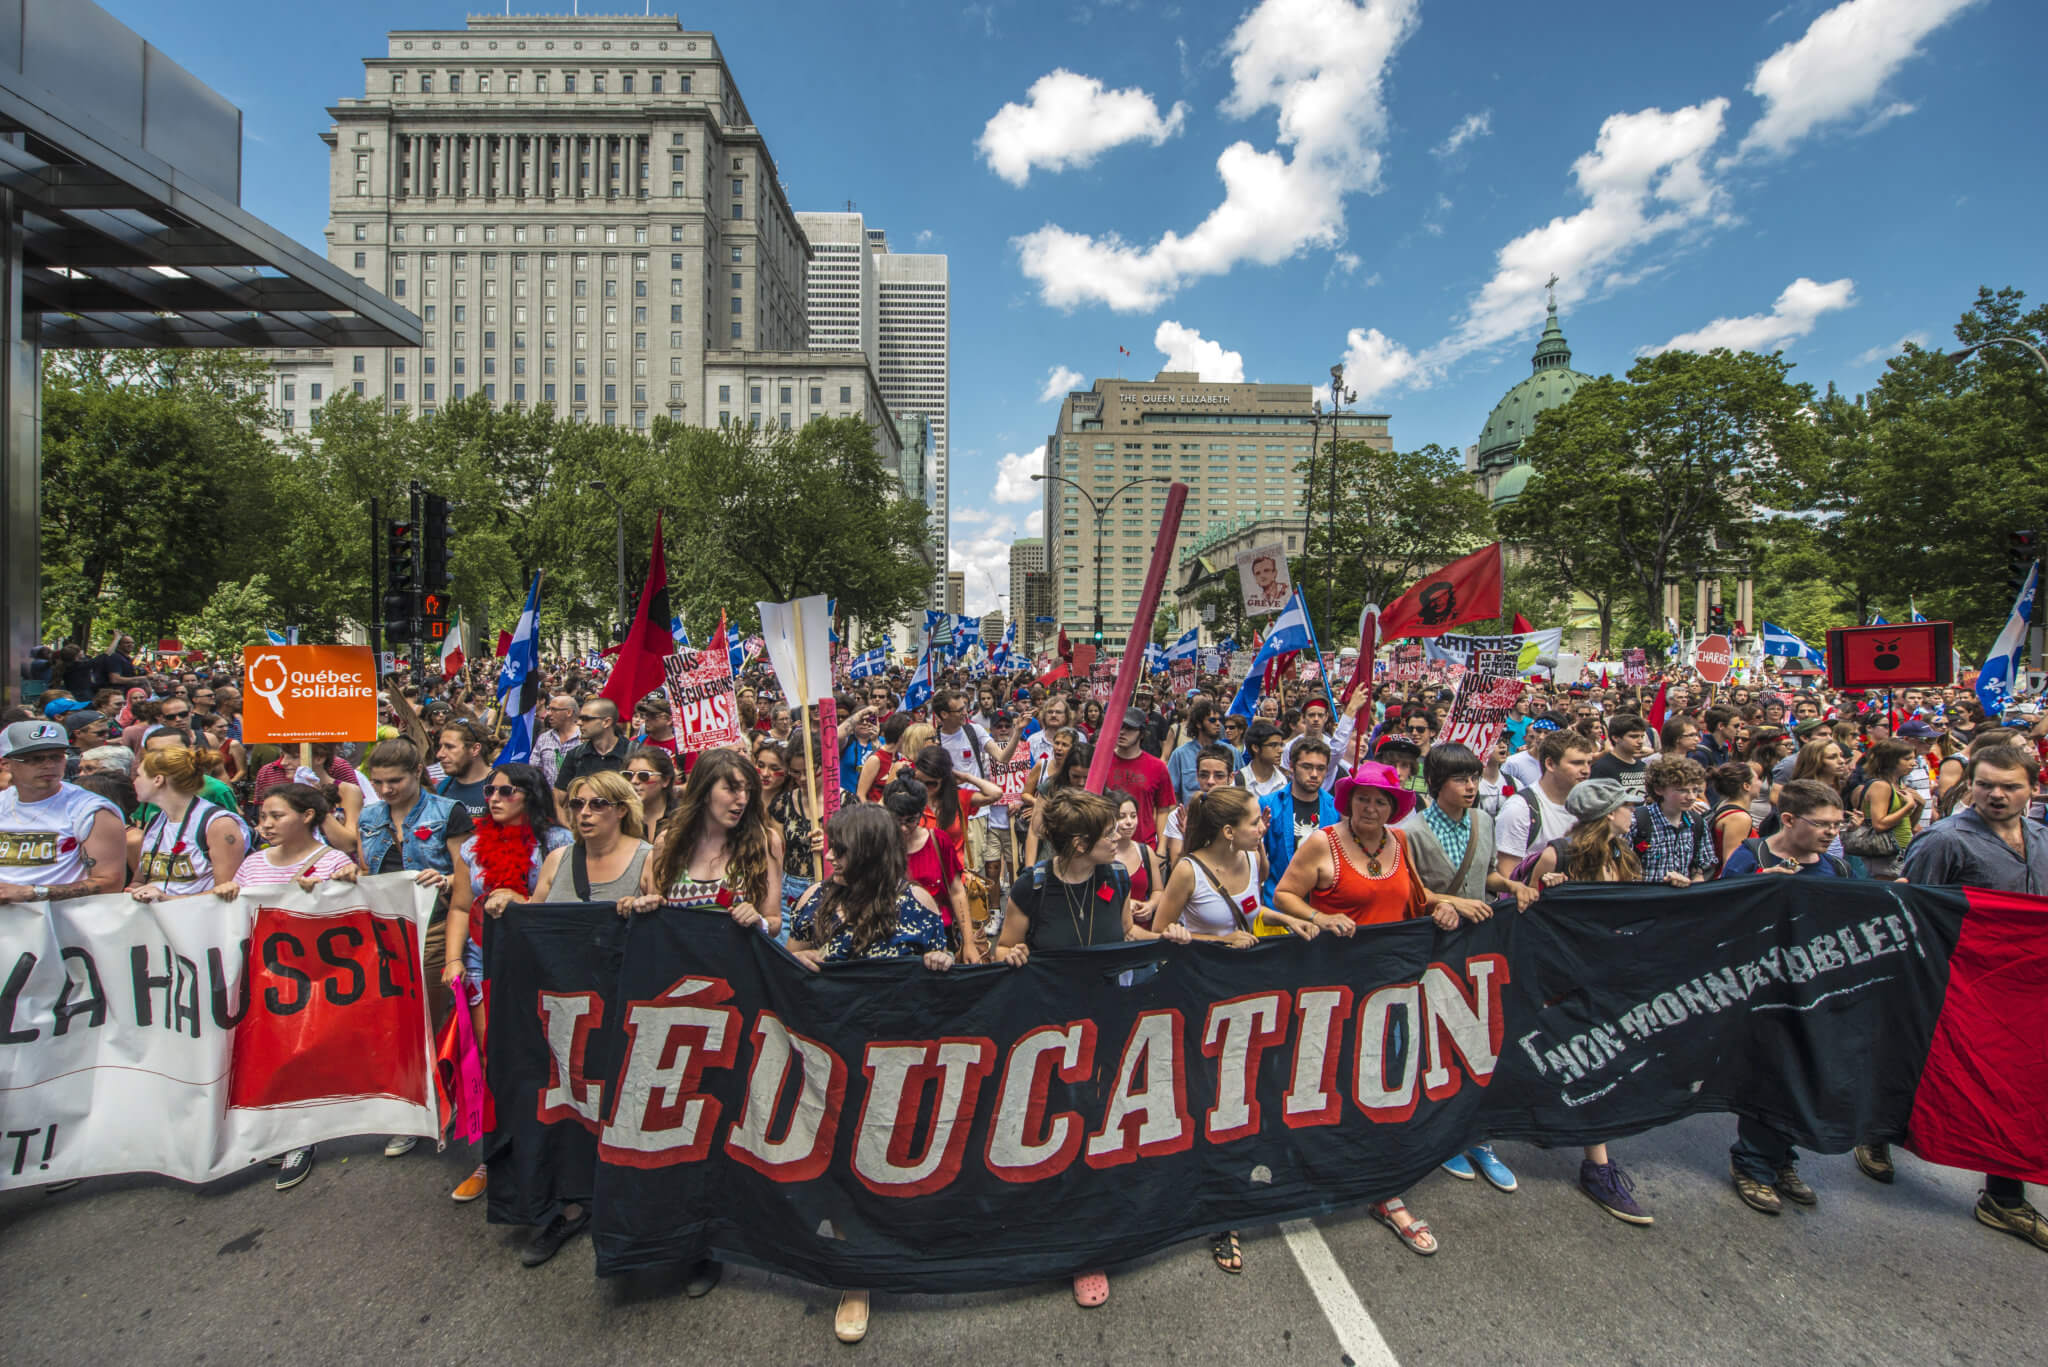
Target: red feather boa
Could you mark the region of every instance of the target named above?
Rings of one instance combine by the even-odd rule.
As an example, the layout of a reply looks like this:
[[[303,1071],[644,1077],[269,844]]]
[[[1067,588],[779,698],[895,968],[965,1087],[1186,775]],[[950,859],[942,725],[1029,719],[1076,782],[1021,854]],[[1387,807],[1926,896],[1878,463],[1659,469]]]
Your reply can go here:
[[[500,825],[487,815],[477,823],[475,842],[476,861],[484,884],[477,892],[478,899],[500,888],[508,888],[523,896],[531,893],[534,874],[533,855],[538,842],[530,826],[523,821]]]

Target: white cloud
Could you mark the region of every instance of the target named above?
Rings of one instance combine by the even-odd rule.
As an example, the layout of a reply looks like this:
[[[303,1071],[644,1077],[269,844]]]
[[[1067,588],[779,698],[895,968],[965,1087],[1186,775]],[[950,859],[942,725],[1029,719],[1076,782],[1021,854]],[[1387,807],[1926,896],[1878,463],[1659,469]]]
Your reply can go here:
[[[997,594],[1007,595],[1009,582],[1009,556],[1011,544],[1020,534],[1014,519],[999,515],[968,537],[954,536],[948,542],[948,568],[963,573],[965,610],[969,615],[980,616],[999,606]]]
[[[953,524],[972,524],[989,522],[994,515],[987,510],[969,507],[955,507],[950,509],[950,519]]]
[[[997,503],[1018,503],[1038,501],[1042,495],[1030,477],[1043,471],[1044,451],[1040,449],[1022,453],[1009,453],[1002,456],[999,461],[992,497]]]
[[[1310,247],[1335,247],[1345,239],[1345,196],[1381,188],[1381,146],[1387,131],[1383,78],[1394,54],[1417,25],[1417,0],[1264,0],[1240,22],[1224,47],[1232,56],[1233,88],[1221,107],[1229,117],[1244,119],[1271,108],[1276,112],[1278,149],[1260,151],[1243,139],[1224,149],[1216,163],[1224,200],[1187,235],[1168,231],[1149,247],[1130,243],[1113,230],[1098,237],[1048,224],[1015,240],[1023,272],[1037,283],[1044,303],[1066,309],[1095,302],[1123,312],[1156,308],[1194,278],[1224,274],[1240,263],[1275,265]]]
[[[1515,237],[1497,252],[1494,274],[1475,296],[1452,334],[1418,353],[1372,329],[1352,329],[1347,347],[1347,382],[1356,386],[1362,399],[1395,386],[1426,387],[1457,359],[1527,333],[1544,315],[1548,277],[1559,276],[1559,300],[1567,305],[1596,292],[1620,288],[1633,279],[1619,268],[1633,253],[1653,241],[1687,231],[1697,231],[1726,220],[1725,195],[1710,177],[1705,158],[1722,134],[1727,99],[1718,99],[1668,112],[1656,108],[1611,116],[1603,122],[1594,149],[1575,160],[1572,173],[1588,207]]]
[[[1491,134],[1491,110],[1484,110],[1467,116],[1457,125],[1442,143],[1432,149],[1432,154],[1440,159],[1449,159],[1468,143]]]
[[[1138,88],[1108,91],[1098,79],[1057,68],[1031,84],[1025,104],[1006,103],[988,122],[975,146],[996,174],[1018,188],[1026,184],[1033,167],[1054,171],[1089,165],[1100,153],[1128,142],[1147,141],[1157,147],[1182,130],[1189,107],[1178,102],[1162,116],[1150,95]]]
[[[1040,403],[1062,400],[1068,392],[1081,386],[1085,377],[1079,372],[1063,365],[1056,365],[1049,370],[1048,378],[1039,396]]]
[[[1734,154],[1783,155],[1816,128],[1861,116],[1880,96],[1887,81],[1917,53],[1922,40],[1979,0],[1847,0],[1817,17],[1800,38],[1780,48],[1758,66],[1748,90],[1764,102],[1764,111]],[[1893,103],[1869,127],[1911,111],[1910,105]]]
[[[1163,370],[1196,371],[1203,381],[1213,383],[1242,383],[1244,379],[1243,357],[1240,352],[1225,350],[1220,343],[1203,338],[1199,331],[1170,320],[1160,323],[1154,335],[1154,346],[1168,357]]]
[[[1901,354],[1909,343],[1923,349],[1929,346],[1931,339],[1930,334],[1921,331],[1905,334],[1893,343],[1872,347],[1854,358],[1854,365],[1865,366],[1887,360],[1892,357]]]
[[[1025,534],[1029,536],[1042,536],[1044,528],[1044,516],[1043,507],[1033,509],[1028,515],[1024,523]]]
[[[1822,314],[1851,307],[1855,303],[1853,279],[1845,277],[1824,284],[1802,276],[1783,289],[1770,313],[1715,319],[1699,329],[1673,338],[1662,346],[1646,350],[1645,355],[1674,350],[1705,352],[1719,348],[1765,352],[1780,350],[1790,342],[1811,332]]]

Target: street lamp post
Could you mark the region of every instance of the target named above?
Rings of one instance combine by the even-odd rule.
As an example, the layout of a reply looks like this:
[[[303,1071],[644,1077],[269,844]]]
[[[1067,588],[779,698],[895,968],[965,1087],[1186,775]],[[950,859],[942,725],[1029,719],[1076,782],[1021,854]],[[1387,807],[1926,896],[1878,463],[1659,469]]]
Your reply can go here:
[[[1095,598],[1093,622],[1093,634],[1100,639],[1104,629],[1102,576],[1103,560],[1103,534],[1107,515],[1122,496],[1131,489],[1147,483],[1173,483],[1169,478],[1156,476],[1133,479],[1119,488],[1104,501],[1098,502],[1088,490],[1074,480],[1058,475],[1033,474],[1032,481],[1056,481],[1072,487],[1086,500],[1094,513],[1096,533],[1095,564]]]
[[[1326,630],[1334,630],[1334,584],[1336,564],[1335,540],[1338,494],[1338,467],[1337,456],[1341,414],[1346,404],[1356,401],[1356,391],[1345,389],[1343,367],[1341,363],[1331,366],[1331,405],[1329,414],[1332,431],[1329,456],[1329,481],[1328,544],[1326,548],[1326,579],[1325,614]],[[1370,496],[1369,481],[1365,492]]]
[[[2048,374],[2048,357],[2038,345],[2024,338],[2008,335],[1991,337],[1965,348],[1948,354],[1948,361],[1957,364],[1987,347],[2002,344],[2023,347],[2042,368],[2044,374]],[[2048,634],[2043,631],[2044,620],[2048,620],[2048,604],[2042,603],[2043,595],[2037,591],[2028,623],[2029,634],[2033,639],[2033,653],[2037,663],[2048,669]]]
[[[628,620],[628,611],[625,560],[625,509],[621,500],[610,492],[605,482],[593,480],[588,486],[593,490],[605,495],[614,506],[616,518],[616,594],[618,631],[625,631]]]

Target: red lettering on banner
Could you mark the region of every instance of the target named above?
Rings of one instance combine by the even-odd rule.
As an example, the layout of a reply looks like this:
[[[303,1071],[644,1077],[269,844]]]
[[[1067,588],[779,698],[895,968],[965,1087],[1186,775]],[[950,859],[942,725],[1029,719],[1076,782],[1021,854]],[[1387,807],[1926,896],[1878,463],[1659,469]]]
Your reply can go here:
[[[1294,1005],[1295,1049],[1291,1083],[1283,1103],[1282,1121],[1289,1127],[1300,1128],[1340,1123],[1342,1115],[1342,1097],[1337,1088],[1343,1023],[1350,1013],[1354,993],[1347,987],[1317,987],[1298,989]]]
[[[594,1133],[598,1132],[601,1081],[588,1078],[584,1062],[591,1031],[602,1021],[603,1003],[596,991],[576,993],[540,993],[537,1005],[550,1055],[548,1084],[537,1099],[537,1119],[543,1125],[572,1120]]]
[[[784,1182],[808,1181],[821,1175],[829,1165],[846,1089],[847,1073],[844,1061],[828,1046],[789,1031],[772,1011],[757,1016],[752,1032],[754,1058],[741,1115],[728,1132],[726,1148],[733,1157],[774,1180]],[[780,1138],[773,1136],[773,1123],[794,1055],[801,1071],[801,1085]]]
[[[1101,1127],[1088,1141],[1085,1158],[1090,1167],[1104,1168],[1130,1163],[1139,1157],[1183,1152],[1194,1143],[1194,1126],[1185,1104],[1185,1082],[1180,1046],[1185,1021],[1177,1009],[1157,1009],[1139,1014],[1123,1049],[1116,1083],[1104,1113]],[[1141,1087],[1136,1081],[1141,1069],[1145,1078]]]
[[[741,1019],[737,1010],[721,1004],[733,995],[725,980],[693,977],[680,980],[654,1000],[630,1002],[623,1017],[627,1045],[610,1116],[599,1136],[600,1160],[640,1168],[655,1168],[702,1160],[710,1151],[721,1103],[697,1090],[706,1067],[730,1068],[736,1056]]]
[[[958,1175],[982,1084],[994,1065],[996,1046],[987,1037],[869,1044],[863,1066],[869,1082],[854,1147],[853,1170],[861,1183],[880,1196],[914,1197],[942,1189]],[[928,1088],[936,1094],[922,1154],[910,1153],[924,1108],[923,1097]]]
[[[1095,1022],[1084,1020],[1061,1026],[1042,1026],[1023,1035],[1010,1050],[998,1092],[997,1109],[990,1126],[984,1162],[995,1176],[1017,1184],[1038,1181],[1063,1173],[1079,1151],[1085,1127],[1081,1117],[1071,1111],[1045,1118],[1051,1077],[1055,1069],[1062,1081],[1073,1085],[1092,1075],[1096,1040]]]
[[[1422,993],[1419,983],[1396,983],[1373,990],[1359,1005],[1356,1026],[1357,1056],[1354,1098],[1360,1109],[1375,1123],[1399,1123],[1411,1119],[1418,1102],[1417,1084],[1422,1043],[1417,1037]],[[1395,1027],[1395,1008],[1402,1010],[1399,1080],[1388,1086],[1385,1075],[1388,1036]]]
[[[396,966],[382,961],[376,924],[385,919],[365,906],[319,916],[265,906],[257,911],[247,991],[248,1011],[235,1032],[226,1105],[242,1110],[382,1096],[431,1107],[428,1067],[429,1046],[417,936],[408,922],[398,937],[404,957]]]
[[[1445,965],[1434,962],[1423,975],[1422,993],[1425,1022],[1419,1043],[1428,1052],[1428,1064],[1423,1076],[1424,1093],[1433,1102],[1456,1094],[1466,1073],[1484,1087],[1496,1067],[1504,1032],[1500,995],[1509,975],[1505,957],[1497,954],[1469,958],[1465,966],[1470,982]],[[1454,1051],[1464,1066],[1462,1071],[1449,1065]]]
[[[1205,1137],[1211,1143],[1221,1143],[1255,1134],[1261,1126],[1261,1112],[1257,1097],[1257,1075],[1262,1051],[1285,1040],[1289,1017],[1287,996],[1277,991],[1212,1003],[1203,1030],[1202,1053],[1217,1062],[1216,1101],[1205,1119]]]

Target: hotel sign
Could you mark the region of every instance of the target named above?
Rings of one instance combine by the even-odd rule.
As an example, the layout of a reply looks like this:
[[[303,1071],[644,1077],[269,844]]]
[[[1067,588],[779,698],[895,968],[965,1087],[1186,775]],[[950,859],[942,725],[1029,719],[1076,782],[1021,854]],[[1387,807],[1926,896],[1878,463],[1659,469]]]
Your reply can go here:
[[[1226,405],[1232,402],[1231,396],[1207,394],[1173,394],[1149,393],[1144,396],[1147,402],[1186,405]]]

